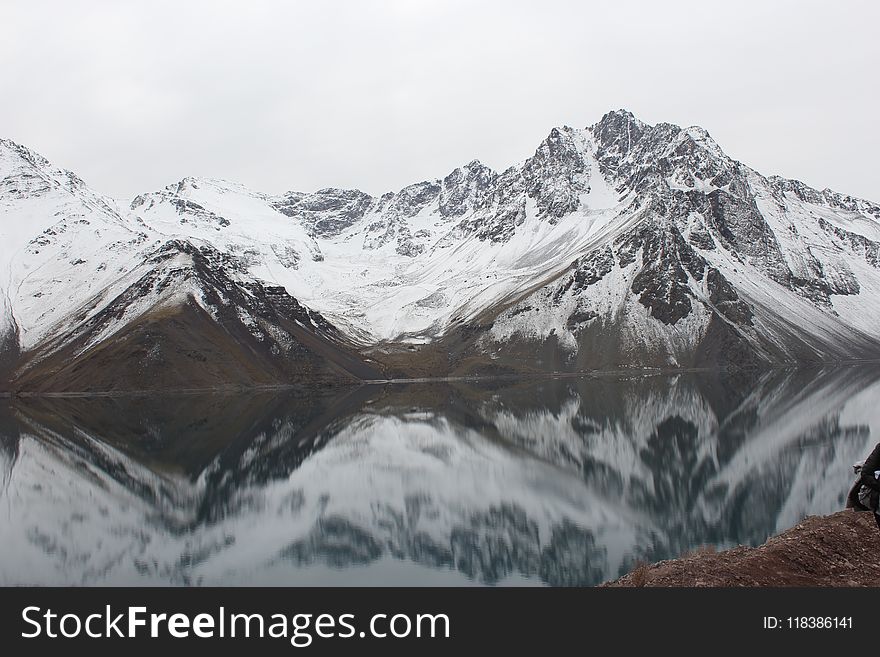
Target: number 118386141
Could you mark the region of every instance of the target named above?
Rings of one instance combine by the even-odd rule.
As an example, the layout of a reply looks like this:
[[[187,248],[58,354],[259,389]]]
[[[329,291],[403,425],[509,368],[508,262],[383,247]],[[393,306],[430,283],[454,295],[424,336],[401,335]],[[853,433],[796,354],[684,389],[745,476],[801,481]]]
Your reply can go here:
[[[763,629],[853,629],[853,617],[818,616],[795,616],[783,617],[765,616],[763,619]]]

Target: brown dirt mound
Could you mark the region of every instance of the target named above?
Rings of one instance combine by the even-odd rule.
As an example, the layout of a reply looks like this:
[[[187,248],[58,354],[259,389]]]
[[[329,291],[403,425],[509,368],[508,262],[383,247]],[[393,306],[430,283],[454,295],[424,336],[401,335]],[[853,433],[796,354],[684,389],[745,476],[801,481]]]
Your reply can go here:
[[[603,586],[708,587],[806,586],[811,587],[834,586],[880,586],[880,533],[870,513],[847,510],[827,516],[811,516],[796,526],[770,539],[761,546],[754,548],[740,546],[721,552],[702,551],[688,556],[647,566],[640,566],[628,574]]]

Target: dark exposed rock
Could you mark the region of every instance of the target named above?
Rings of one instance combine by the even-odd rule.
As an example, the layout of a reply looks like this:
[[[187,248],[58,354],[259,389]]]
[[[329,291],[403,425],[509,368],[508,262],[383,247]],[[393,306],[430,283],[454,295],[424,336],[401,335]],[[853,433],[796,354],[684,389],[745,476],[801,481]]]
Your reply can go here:
[[[3,327],[0,331],[0,392],[8,392],[11,388],[10,378],[16,367],[21,356],[18,331],[18,328],[13,318],[11,316],[3,318]],[[3,306],[0,306],[0,312],[7,312]]]
[[[598,142],[600,149],[600,162],[604,168],[616,172],[620,167],[622,162],[630,153],[643,136],[647,126],[633,116],[630,112],[623,110],[617,110],[606,114],[591,130]]]
[[[688,236],[688,241],[697,248],[705,250],[712,250],[716,248],[715,243],[710,234],[702,224],[700,224],[691,230]]]
[[[605,248],[590,255],[578,266],[573,276],[575,290],[579,290],[599,282],[606,275],[611,272],[614,265],[614,257],[610,246]]]
[[[363,245],[365,249],[378,249],[390,243],[396,243],[395,251],[401,255],[414,257],[425,251],[424,239],[427,235],[418,233],[413,234],[409,224],[410,219],[438,201],[441,189],[439,181],[420,183],[406,187],[396,194],[390,193],[383,195],[371,209],[370,222],[365,232]]]
[[[552,223],[580,208],[580,196],[590,191],[590,177],[579,136],[571,127],[553,129],[531,158],[527,159],[521,168],[512,167],[499,175],[484,175],[484,179],[492,184],[486,189],[481,189],[474,206],[476,212],[463,218],[459,228],[465,233],[472,233],[481,239],[496,242],[505,242],[512,237],[517,227],[525,221],[527,200],[533,199],[538,209],[538,217]]]
[[[590,321],[600,316],[597,312],[590,310],[581,310],[570,315],[566,323],[566,327],[570,330],[574,329],[579,325]]]
[[[547,217],[550,222],[554,223],[564,216],[580,208],[580,195],[590,192],[589,177],[584,157],[577,141],[578,137],[573,129],[567,128],[560,129],[554,128],[532,157],[524,165],[522,175],[525,182],[526,193],[536,201],[540,217]]]
[[[790,272],[772,231],[752,201],[738,198],[722,190],[716,190],[705,196],[707,205],[705,215],[731,250],[749,256],[751,263],[777,282],[787,284],[790,278]]]
[[[652,316],[666,324],[674,324],[690,314],[692,307],[691,298],[693,294],[689,285],[689,274],[695,278],[702,278],[706,261],[689,246],[675,227],[669,227],[665,231],[655,225],[644,223],[642,228],[629,236],[626,241],[642,245],[641,266],[632,283],[632,292],[637,295],[640,303],[650,309]]]
[[[297,192],[289,192],[273,203],[275,209],[284,214],[298,219],[318,237],[332,238],[363,218],[375,201],[372,197],[358,190],[329,189],[320,190],[312,194],[305,194]]]
[[[517,308],[510,311],[510,316],[514,316],[528,312],[536,310],[533,306],[524,306],[523,307]]]
[[[747,304],[740,300],[734,288],[716,268],[709,268],[706,278],[706,282],[710,301],[720,313],[732,322],[742,325],[751,325],[753,314]]]
[[[439,207],[441,216],[445,218],[455,218],[460,217],[481,206],[487,193],[495,182],[497,174],[488,167],[475,160],[465,166],[456,169],[444,178],[440,192]]]
[[[394,212],[404,217],[413,217],[438,198],[442,187],[435,181],[428,181],[408,186],[401,190],[386,207],[389,211]]]

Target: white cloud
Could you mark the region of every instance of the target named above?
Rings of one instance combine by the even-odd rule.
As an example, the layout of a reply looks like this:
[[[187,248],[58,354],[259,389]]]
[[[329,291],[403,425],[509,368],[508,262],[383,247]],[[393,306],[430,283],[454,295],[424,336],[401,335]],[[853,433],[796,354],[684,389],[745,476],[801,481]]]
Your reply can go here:
[[[609,109],[626,107],[647,121],[703,125],[730,154],[759,169],[880,201],[874,156],[880,145],[875,119],[880,92],[875,82],[880,46],[872,31],[880,18],[880,5],[873,2],[541,2],[455,1],[191,2],[35,1],[4,4],[0,11],[0,134],[22,142],[81,175],[95,188],[125,198],[191,174],[235,179],[267,192],[349,185],[375,194],[438,175],[476,157],[500,169],[528,156],[553,125],[590,125]]]

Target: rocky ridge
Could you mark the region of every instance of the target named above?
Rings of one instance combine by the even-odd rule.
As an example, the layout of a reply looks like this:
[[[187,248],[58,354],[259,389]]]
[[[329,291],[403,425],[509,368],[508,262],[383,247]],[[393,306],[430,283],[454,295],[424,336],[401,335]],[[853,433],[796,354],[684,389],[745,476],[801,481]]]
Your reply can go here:
[[[513,372],[569,372],[632,367],[754,367],[878,358],[880,346],[880,205],[778,177],[766,177],[726,155],[705,129],[661,123],[652,126],[619,109],[588,128],[555,127],[530,158],[499,173],[475,160],[443,176],[376,197],[358,190],[327,189],[274,196],[223,181],[191,178],[136,198],[124,209],[25,147],[4,140],[0,146],[0,209],[3,213],[0,288],[0,366],[5,378],[35,384],[21,373],[68,353],[86,332],[95,337],[76,348],[93,349],[168,305],[193,302],[230,336],[266,345],[279,383],[308,371],[279,362],[291,357],[278,341],[278,315],[263,302],[251,308],[252,293],[226,295],[249,338],[219,316],[210,295],[191,291],[192,276],[165,276],[158,253],[212,254],[197,287],[276,290],[302,309],[304,340],[331,340],[334,353],[357,354],[359,378]],[[156,294],[144,296],[130,287],[145,276]]]

